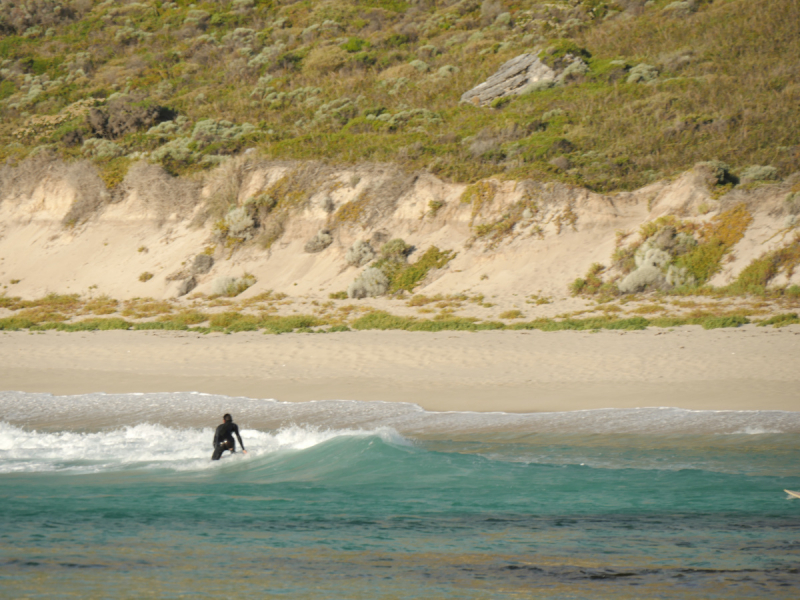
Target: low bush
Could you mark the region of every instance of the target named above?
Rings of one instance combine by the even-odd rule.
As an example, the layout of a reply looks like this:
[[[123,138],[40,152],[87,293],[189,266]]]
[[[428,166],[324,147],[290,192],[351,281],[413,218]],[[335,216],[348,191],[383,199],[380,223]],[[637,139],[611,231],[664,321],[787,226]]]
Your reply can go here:
[[[548,319],[544,319],[533,321],[526,323],[518,323],[510,326],[510,329],[537,329],[543,331],[584,330],[609,329],[616,330],[641,330],[646,329],[650,322],[646,319],[642,317],[636,317],[624,319],[619,319],[611,317],[597,317],[585,319],[566,319],[558,321]]]
[[[240,294],[256,283],[255,276],[246,274],[241,277],[223,276],[216,279],[212,288],[212,295],[219,296],[234,297]]]
[[[305,253],[319,253],[331,245],[333,241],[333,238],[330,231],[326,229],[322,229],[314,237],[305,244],[304,249]]]
[[[256,322],[258,320],[238,312],[229,311],[229,312],[216,313],[210,316],[209,321],[209,326],[214,327],[227,328],[237,322],[244,321],[249,321]]]
[[[34,320],[13,316],[15,317],[8,317],[0,319],[0,330],[11,331],[15,331],[32,327],[36,324]]]
[[[444,268],[456,255],[455,251],[447,250],[443,251],[432,245],[416,262],[394,272],[390,284],[390,291],[395,292],[395,291],[404,290],[410,292],[420,283],[424,280],[431,270]]]
[[[29,328],[33,330],[56,330],[68,332],[91,331],[120,330],[128,330],[132,328],[133,324],[120,318],[111,318],[109,319],[90,319],[71,323],[55,322],[43,323]]]
[[[282,317],[276,316],[263,318],[259,322],[259,326],[264,329],[269,333],[279,334],[284,333],[290,333],[296,330],[303,329],[308,329],[324,324],[319,318],[308,315],[296,315]]]
[[[376,329],[382,330],[399,329],[404,330],[417,322],[416,319],[394,315],[381,311],[375,311],[367,314],[357,319],[351,324],[352,328],[357,330]]]
[[[796,235],[794,239],[790,244],[767,253],[759,258],[753,261],[741,271],[736,280],[727,287],[726,292],[734,294],[764,294],[769,284],[779,273],[785,272],[790,278],[800,263],[800,235]]]
[[[705,329],[710,329],[730,327],[738,327],[750,323],[750,321],[747,317],[741,316],[726,316],[724,317],[712,317],[705,319],[702,323],[702,327]]]
[[[369,242],[361,240],[358,240],[349,248],[346,254],[345,259],[348,265],[359,267],[364,266],[374,259],[376,254]]]
[[[197,310],[186,310],[169,316],[163,319],[165,321],[170,321],[177,324],[186,326],[199,324],[208,320],[209,316]]]
[[[787,313],[783,314],[780,314],[764,320],[758,323],[758,326],[766,326],[771,325],[776,328],[794,324],[800,324],[800,318],[797,313]]]
[[[395,238],[385,243],[381,248],[381,258],[386,260],[405,261],[413,248],[400,238]]]
[[[390,281],[386,274],[380,268],[371,267],[366,269],[363,273],[350,284],[347,291],[348,297],[358,299],[368,297],[375,297],[383,295],[389,290]]]
[[[150,321],[135,323],[132,325],[132,329],[137,330],[187,330],[188,328],[186,324],[169,320],[171,321]]]

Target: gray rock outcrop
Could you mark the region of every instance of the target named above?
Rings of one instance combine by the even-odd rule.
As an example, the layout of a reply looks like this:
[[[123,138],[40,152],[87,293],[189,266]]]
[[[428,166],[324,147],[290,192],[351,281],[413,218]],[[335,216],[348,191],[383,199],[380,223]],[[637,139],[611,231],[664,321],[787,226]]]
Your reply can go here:
[[[177,291],[176,297],[180,297],[185,295],[192,291],[197,285],[197,279],[193,276],[181,282]]]
[[[215,260],[210,255],[204,254],[200,254],[195,257],[193,264],[192,269],[193,274],[205,274],[209,272],[213,266]]]
[[[550,87],[554,84],[558,74],[551,68],[540,60],[536,54],[528,53],[516,57],[503,64],[496,73],[491,76],[485,81],[462,95],[460,101],[467,102],[480,106],[489,104],[495,99],[526,92],[537,86]]]

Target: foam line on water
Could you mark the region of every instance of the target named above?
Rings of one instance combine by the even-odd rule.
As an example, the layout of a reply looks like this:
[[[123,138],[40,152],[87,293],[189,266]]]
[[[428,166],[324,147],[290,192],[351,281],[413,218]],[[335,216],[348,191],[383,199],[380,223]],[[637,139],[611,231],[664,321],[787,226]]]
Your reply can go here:
[[[120,470],[161,468],[181,471],[217,468],[221,463],[211,463],[213,429],[171,428],[153,424],[140,424],[101,432],[81,432],[67,431],[47,432],[31,431],[0,421],[0,473],[43,472],[93,473]],[[389,444],[408,445],[407,441],[395,431],[385,428],[371,431],[363,430],[324,430],[294,426],[281,429],[273,433],[244,428],[241,433],[248,451],[247,458],[238,452],[236,459],[252,459],[289,452],[306,450],[338,438],[355,438],[376,437]]]
[[[293,424],[309,427],[337,429],[373,429],[388,427],[407,435],[504,431],[594,433],[689,434],[693,433],[744,434],[800,433],[800,412],[778,411],[696,411],[669,407],[622,409],[601,409],[546,413],[458,412],[429,412],[415,404],[377,401],[325,400],[297,403],[189,392],[134,394],[91,394],[71,396],[57,396],[19,392],[0,392],[0,419],[13,424],[44,429],[85,431],[145,423],[158,423],[169,426],[201,428],[218,424],[222,413],[232,412],[239,425],[264,430],[273,430]]]

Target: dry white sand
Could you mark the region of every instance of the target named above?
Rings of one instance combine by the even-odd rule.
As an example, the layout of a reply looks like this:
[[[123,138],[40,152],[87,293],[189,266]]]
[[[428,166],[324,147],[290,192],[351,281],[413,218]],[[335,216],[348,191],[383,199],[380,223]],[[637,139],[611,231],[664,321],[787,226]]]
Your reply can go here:
[[[748,326],[735,329],[703,330],[699,327],[625,332],[514,332],[510,331],[415,333],[401,331],[268,335],[253,333],[199,335],[185,332],[7,332],[0,335],[0,389],[57,393],[191,391],[292,401],[341,399],[413,402],[431,410],[513,411],[517,412],[661,406],[719,410],[800,410],[800,326],[777,329]]]

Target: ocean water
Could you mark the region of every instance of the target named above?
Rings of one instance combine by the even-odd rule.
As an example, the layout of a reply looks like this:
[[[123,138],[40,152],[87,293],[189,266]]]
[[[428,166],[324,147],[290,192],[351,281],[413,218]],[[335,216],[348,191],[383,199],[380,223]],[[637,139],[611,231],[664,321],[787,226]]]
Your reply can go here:
[[[800,589],[800,500],[790,500],[784,489],[800,489],[800,412],[713,412],[658,408],[531,414],[428,413],[414,404],[336,401],[296,403],[184,393],[68,396],[0,391],[0,596],[4,598],[182,598],[186,597],[387,598],[796,598]],[[233,413],[249,452],[210,462],[212,433],[224,411]]]

